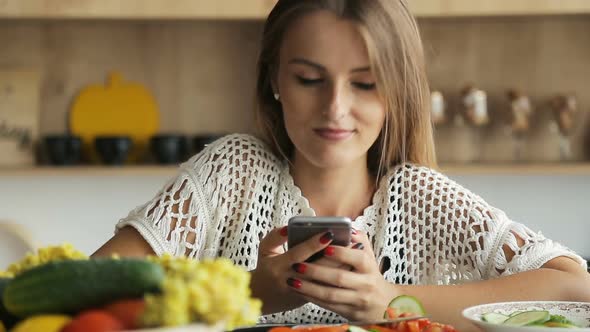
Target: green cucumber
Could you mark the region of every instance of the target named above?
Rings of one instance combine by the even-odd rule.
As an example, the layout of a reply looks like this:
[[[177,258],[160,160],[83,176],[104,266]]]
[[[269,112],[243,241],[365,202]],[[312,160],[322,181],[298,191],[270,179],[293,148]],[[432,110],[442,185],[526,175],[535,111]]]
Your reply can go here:
[[[400,295],[395,298],[389,303],[388,307],[393,308],[396,312],[397,315],[404,313],[411,313],[416,314],[421,316],[426,314],[424,309],[422,305],[418,299],[412,296],[404,295]]]
[[[500,324],[504,323],[510,317],[502,314],[496,313],[491,312],[493,313],[487,313],[482,315],[482,320],[489,323],[494,324]]]
[[[517,326],[523,326],[535,324],[540,324],[544,323],[549,320],[551,314],[547,311],[526,311],[510,317],[502,323],[506,325]]]
[[[117,299],[142,297],[146,293],[159,291],[165,276],[163,268],[156,263],[138,259],[106,259],[56,261],[45,264],[24,272],[13,279],[7,286],[3,295],[4,303],[9,312],[18,317],[27,317],[32,315],[57,313],[68,314],[75,314],[83,310],[104,305]]]
[[[3,323],[7,330],[11,329],[18,321],[17,317],[16,317],[8,312],[3,303],[2,299],[2,295],[9,282],[13,279],[10,278],[0,278],[0,321]]]

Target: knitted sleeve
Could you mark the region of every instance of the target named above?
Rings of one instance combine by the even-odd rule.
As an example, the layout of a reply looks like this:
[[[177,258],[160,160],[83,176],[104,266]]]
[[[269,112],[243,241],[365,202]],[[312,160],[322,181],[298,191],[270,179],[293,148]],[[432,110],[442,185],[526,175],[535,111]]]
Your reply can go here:
[[[229,241],[233,231],[241,225],[235,225],[235,220],[247,220],[244,211],[251,200],[257,184],[256,177],[262,176],[260,168],[269,168],[269,161],[272,157],[261,141],[247,135],[234,134],[219,139],[182,165],[179,174],[167,184],[149,201],[131,211],[127,217],[120,220],[116,228],[120,229],[126,226],[134,227],[150,245],[158,256],[167,253],[177,256],[184,255],[193,258],[213,257],[219,254],[220,246]],[[231,257],[237,263],[251,265],[246,258],[242,259]]]
[[[428,168],[409,166],[399,173],[398,188],[403,207],[402,212],[406,225],[404,234],[399,235],[406,240],[409,256],[410,276],[422,284],[453,284],[469,281],[482,280],[539,268],[551,259],[561,256],[570,257],[585,268],[587,264],[581,257],[562,245],[544,237],[542,234],[534,232],[522,224],[510,220],[503,211],[491,206],[484,200],[445,176]]]

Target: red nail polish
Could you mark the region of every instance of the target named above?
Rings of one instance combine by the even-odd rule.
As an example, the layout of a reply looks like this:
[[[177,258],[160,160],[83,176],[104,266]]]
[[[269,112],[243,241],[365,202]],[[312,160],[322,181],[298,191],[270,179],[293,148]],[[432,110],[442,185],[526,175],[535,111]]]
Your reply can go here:
[[[355,244],[352,248],[353,249],[363,250],[364,248],[364,247],[363,243],[359,243]]]
[[[331,246],[330,246],[324,249],[324,255],[327,256],[333,256],[335,251],[335,248]]]
[[[331,232],[326,232],[320,239],[320,243],[322,244],[326,244],[332,240],[334,236],[335,235]]]
[[[292,265],[293,271],[294,269],[297,273],[304,274],[307,268],[307,265],[301,263],[297,263]]]
[[[297,289],[301,288],[302,284],[303,283],[299,280],[294,278],[288,278],[287,281],[287,283],[289,286],[294,288]]]
[[[287,236],[288,234],[288,228],[289,227],[285,226],[284,227],[280,229],[280,235],[283,236]]]

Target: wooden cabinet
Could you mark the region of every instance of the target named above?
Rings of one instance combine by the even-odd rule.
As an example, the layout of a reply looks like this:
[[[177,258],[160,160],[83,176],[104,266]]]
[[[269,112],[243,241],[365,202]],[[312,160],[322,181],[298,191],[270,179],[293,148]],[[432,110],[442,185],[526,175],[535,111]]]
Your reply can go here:
[[[122,0],[2,0],[0,4],[0,18],[53,19],[204,19],[264,19],[277,0]],[[478,16],[519,15],[549,15],[590,13],[590,1],[586,0],[407,0],[415,15],[421,17]]]
[[[552,15],[575,14],[586,14],[590,13],[590,1],[584,0],[408,0],[411,8],[415,15],[419,17],[441,17],[464,16],[503,16],[526,15]]]
[[[66,117],[70,103],[81,87],[104,80],[109,70],[120,70],[127,78],[145,83],[153,91],[162,112],[162,132],[178,132],[188,134],[207,132],[249,132],[254,124],[252,115],[256,58],[263,21],[277,0],[0,0],[0,45],[5,45],[0,52],[0,64],[38,68],[44,74],[41,101],[41,134],[61,133],[67,129]],[[590,0],[406,0],[419,20],[426,47],[430,76],[434,87],[455,96],[463,84],[472,81],[479,83],[495,98],[501,98],[510,84],[529,89],[533,98],[541,102],[553,93],[577,91],[581,106],[587,111],[590,104],[590,92],[586,88],[589,71],[590,48],[587,37],[590,26]],[[528,165],[518,166],[443,166],[443,171],[472,173],[547,172],[590,173],[590,167],[554,164]],[[91,168],[70,169],[74,173],[120,174],[119,170]],[[157,168],[129,168],[126,172],[144,172],[157,175],[170,169]],[[69,172],[64,169],[40,168],[43,174]],[[23,174],[29,174],[36,169],[25,169]],[[9,175],[19,170],[7,170]]]
[[[9,18],[62,19],[203,19],[261,19],[266,16],[277,0],[144,0],[78,0],[74,1],[68,0],[5,0],[0,2],[0,17]]]

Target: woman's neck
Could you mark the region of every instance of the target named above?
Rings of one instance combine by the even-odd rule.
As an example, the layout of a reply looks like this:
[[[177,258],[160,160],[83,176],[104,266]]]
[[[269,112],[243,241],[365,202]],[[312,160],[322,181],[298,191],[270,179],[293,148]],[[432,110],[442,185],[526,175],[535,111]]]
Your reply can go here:
[[[311,207],[318,216],[346,216],[354,219],[363,213],[363,210],[370,205],[375,191],[375,178],[371,176],[365,162],[361,162],[339,168],[319,168],[303,160],[296,160],[291,170],[291,174],[296,185],[301,189],[302,193],[308,200]]]

